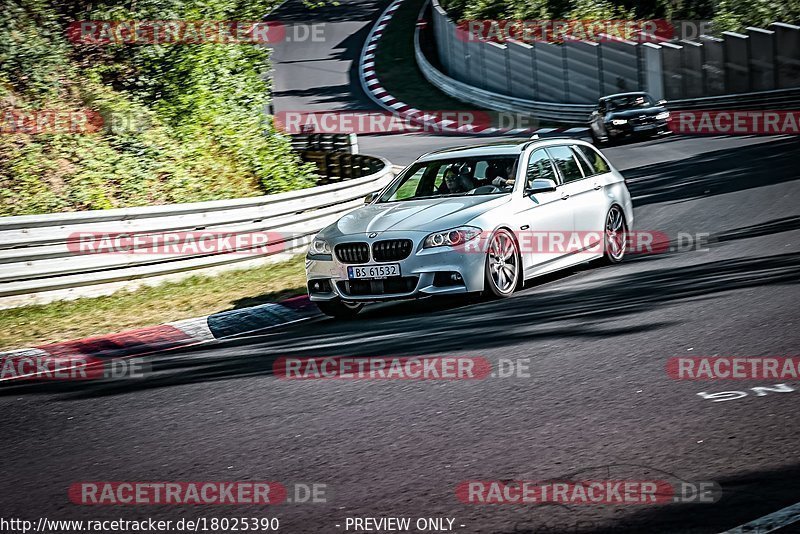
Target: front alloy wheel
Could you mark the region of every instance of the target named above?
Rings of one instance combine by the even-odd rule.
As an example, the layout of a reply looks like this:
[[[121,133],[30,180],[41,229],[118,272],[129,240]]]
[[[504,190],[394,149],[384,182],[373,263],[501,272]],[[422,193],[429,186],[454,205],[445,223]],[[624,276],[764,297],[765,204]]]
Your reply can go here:
[[[603,141],[598,135],[592,127],[590,126],[589,131],[590,129],[590,134],[592,141],[595,146],[601,146],[603,145]]]
[[[316,304],[321,312],[326,315],[337,318],[351,318],[356,316],[360,312],[364,305],[363,303],[353,303],[345,302],[338,298],[334,300],[324,301],[317,301]]]
[[[518,285],[520,269],[517,247],[512,235],[508,230],[501,229],[492,236],[487,253],[485,270],[486,276],[486,284],[493,295],[500,297],[507,297],[511,295]]]
[[[605,258],[608,263],[620,263],[624,257],[627,247],[628,241],[627,228],[624,214],[619,206],[613,205],[609,211],[606,218],[605,229]]]

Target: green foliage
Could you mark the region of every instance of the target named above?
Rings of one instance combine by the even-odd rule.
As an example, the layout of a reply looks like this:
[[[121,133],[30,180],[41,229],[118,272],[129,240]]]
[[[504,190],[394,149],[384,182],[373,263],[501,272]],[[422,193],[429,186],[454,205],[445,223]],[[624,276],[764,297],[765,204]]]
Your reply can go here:
[[[632,18],[636,19],[663,18],[682,20],[712,19],[714,31],[740,30],[747,26],[765,26],[776,21],[797,24],[800,20],[800,0],[777,1],[773,0],[543,0],[440,0],[443,6],[455,20],[470,19],[609,19]]]
[[[54,5],[41,0],[12,0],[0,16],[0,110],[92,110],[102,115],[104,128],[92,134],[0,135],[0,216],[197,201],[267,194],[314,185],[312,166],[301,162],[290,149],[288,139],[276,132],[265,113],[271,88],[263,75],[269,68],[269,51],[252,45],[100,45],[72,44],[65,39],[68,23],[81,20],[227,20],[258,21],[277,0],[141,0],[132,4],[113,1],[97,3],[72,2]]]

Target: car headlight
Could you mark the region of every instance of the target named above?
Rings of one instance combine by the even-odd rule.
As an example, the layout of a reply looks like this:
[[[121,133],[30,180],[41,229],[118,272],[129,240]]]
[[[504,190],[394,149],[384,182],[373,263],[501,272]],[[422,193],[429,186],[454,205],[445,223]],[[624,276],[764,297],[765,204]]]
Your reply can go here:
[[[627,124],[628,121],[625,119],[614,119],[611,121],[613,125],[617,126]]]
[[[479,236],[482,231],[479,227],[464,226],[440,232],[432,233],[426,237],[423,244],[423,248],[428,248],[442,246],[459,246]]]
[[[309,249],[309,253],[313,255],[331,255],[331,250],[330,246],[327,241],[320,239],[314,239],[311,244]]]
[[[656,115],[656,119],[659,120],[664,120],[669,119],[670,115],[670,114],[667,110],[666,112],[662,112]]]

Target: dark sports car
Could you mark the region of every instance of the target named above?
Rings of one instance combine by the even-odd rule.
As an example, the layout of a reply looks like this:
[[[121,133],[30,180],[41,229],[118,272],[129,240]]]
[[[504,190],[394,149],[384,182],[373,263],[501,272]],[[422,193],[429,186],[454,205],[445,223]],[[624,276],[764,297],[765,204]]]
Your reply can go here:
[[[665,101],[655,101],[649,94],[642,92],[633,92],[610,95],[600,98],[597,107],[590,117],[589,122],[590,135],[596,144],[609,143],[627,138],[650,137],[669,133],[668,120],[670,115],[668,110],[664,107]]]

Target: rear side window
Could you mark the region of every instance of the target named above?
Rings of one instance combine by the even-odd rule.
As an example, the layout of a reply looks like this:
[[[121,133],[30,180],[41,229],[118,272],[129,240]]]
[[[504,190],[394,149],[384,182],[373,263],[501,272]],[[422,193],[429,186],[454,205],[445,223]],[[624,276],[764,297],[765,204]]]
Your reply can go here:
[[[582,154],[590,166],[588,175],[590,175],[606,173],[610,171],[609,165],[603,156],[595,149],[589,146],[583,145],[575,145],[574,147]]]
[[[543,148],[533,152],[530,156],[526,174],[526,182],[528,187],[531,187],[533,180],[538,179],[551,179],[558,185],[558,178],[552,164],[550,158]]]
[[[565,183],[580,180],[584,178],[583,174],[574,154],[570,147],[561,145],[563,146],[547,147],[546,149],[562,176]]]

